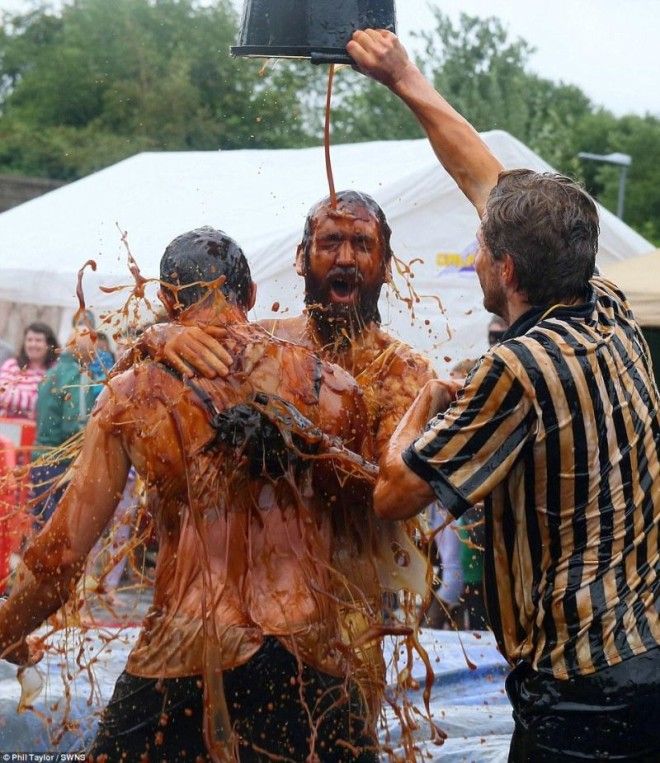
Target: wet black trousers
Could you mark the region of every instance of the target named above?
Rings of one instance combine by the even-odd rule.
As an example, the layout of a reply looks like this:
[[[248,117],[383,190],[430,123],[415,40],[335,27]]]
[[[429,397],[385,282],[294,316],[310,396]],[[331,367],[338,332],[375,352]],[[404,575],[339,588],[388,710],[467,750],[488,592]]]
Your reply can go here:
[[[655,649],[589,676],[561,681],[533,670],[525,663],[520,664],[508,675],[505,688],[513,706],[515,725],[509,756],[509,763],[565,763],[588,760],[607,761],[635,761],[639,763],[657,763],[660,759],[660,649]]]
[[[354,688],[347,702],[343,681],[303,665],[302,674],[296,659],[273,638],[268,637],[260,650],[247,664],[223,673],[225,693],[232,721],[241,738],[239,763],[272,763],[272,759],[304,761],[310,753],[310,729],[309,710],[318,729],[315,748],[321,763],[376,763],[375,742],[364,726],[362,705]],[[208,760],[202,732],[203,694],[201,677],[156,680],[137,677],[125,672],[119,677],[87,759],[98,762],[197,763]]]

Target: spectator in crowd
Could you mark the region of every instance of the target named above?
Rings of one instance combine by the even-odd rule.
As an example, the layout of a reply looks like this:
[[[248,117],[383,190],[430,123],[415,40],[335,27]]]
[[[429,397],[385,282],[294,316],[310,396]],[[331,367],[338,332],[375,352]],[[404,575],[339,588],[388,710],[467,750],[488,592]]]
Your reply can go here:
[[[95,383],[92,388],[94,398],[98,397],[103,388],[103,382],[115,363],[115,356],[111,351],[109,338],[105,333],[95,331],[96,322],[93,314],[90,310],[78,311],[74,317],[72,324],[73,329],[80,329],[83,333],[87,331],[93,336],[94,346],[93,356],[85,368],[91,380]]]
[[[34,322],[25,329],[22,345],[17,357],[7,359],[0,368],[0,416],[5,417],[34,419],[36,415],[36,404],[39,385],[50,367],[55,364],[59,345],[52,329],[46,323]]]
[[[463,623],[465,580],[463,559],[465,551],[462,536],[458,531],[459,523],[454,522],[437,532],[433,541],[439,566],[440,582],[427,616],[429,626],[433,628],[451,628],[453,619],[455,625],[461,627]],[[427,519],[430,531],[437,530],[445,524],[449,515],[437,502],[432,504],[427,511]],[[452,379],[462,382],[477,361],[469,359],[460,362],[453,367],[449,374]]]
[[[427,620],[429,627],[436,629],[450,629],[455,616],[461,605],[461,597],[464,585],[460,558],[461,544],[455,528],[455,523],[445,526],[448,516],[447,512],[437,502],[433,502],[426,511],[429,530],[438,531],[433,540],[439,571],[440,585],[434,590],[434,597],[427,614]]]
[[[462,598],[462,607],[463,617],[459,625],[468,630],[486,630],[488,625],[483,586],[483,551],[485,539],[485,530],[484,507],[482,501],[468,510],[457,522],[459,530],[458,535],[460,543],[460,561],[464,587]]]
[[[462,595],[461,625],[466,629],[484,630],[488,625],[483,584],[483,551],[485,539],[485,522],[482,501],[466,511],[457,522],[460,549],[459,556],[464,589]],[[489,348],[500,343],[508,327],[507,322],[499,316],[493,314],[488,324],[487,335]],[[469,358],[456,365],[449,374],[453,380],[463,383],[478,361]]]
[[[89,371],[89,366],[95,355],[95,347],[89,330],[77,325],[67,343],[67,347],[56,363],[47,373],[39,389],[36,407],[37,430],[34,455],[41,456],[63,444],[68,439],[83,429],[98,392]],[[55,485],[55,481],[64,474],[70,463],[70,459],[64,456],[36,464],[32,470],[33,496],[35,502],[34,513],[42,521],[46,521],[52,513],[64,490],[64,485]]]
[[[112,350],[110,340],[106,333],[98,331],[96,336],[97,342],[97,355],[103,353],[105,358],[112,361],[113,366],[115,361],[115,356]]]
[[[102,390],[102,385],[100,382],[104,381],[110,371],[115,363],[115,355],[111,352],[109,339],[105,333],[101,332],[97,332],[95,338],[95,350],[94,355],[88,367],[88,372],[92,380],[98,382],[94,387],[94,393],[97,397]]]

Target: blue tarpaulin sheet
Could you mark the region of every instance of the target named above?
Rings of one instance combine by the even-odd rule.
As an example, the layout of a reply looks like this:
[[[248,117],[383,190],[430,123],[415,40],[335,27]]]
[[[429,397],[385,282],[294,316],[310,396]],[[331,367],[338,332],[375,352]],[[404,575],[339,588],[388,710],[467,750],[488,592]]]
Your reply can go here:
[[[137,632],[137,628],[125,628],[120,631],[104,628],[78,632],[70,628],[66,634],[67,660],[57,650],[47,654],[39,667],[44,685],[31,710],[17,712],[20,693],[15,666],[0,661],[0,752],[83,752],[94,735],[99,713],[111,695],[116,678],[123,668]],[[424,630],[420,641],[428,653],[435,676],[430,705],[433,720],[448,736],[440,747],[431,741],[430,725],[422,713],[415,715],[419,723],[414,736],[426,760],[499,762],[506,762],[513,725],[510,706],[503,689],[507,666],[495,646],[491,633]],[[416,707],[422,710],[426,670],[421,660],[415,658],[408,697]],[[380,737],[392,748],[399,749],[400,729],[396,715],[386,706]],[[394,661],[401,669],[406,657],[393,641],[386,641],[384,651],[392,676]],[[476,668],[469,667],[460,643]]]

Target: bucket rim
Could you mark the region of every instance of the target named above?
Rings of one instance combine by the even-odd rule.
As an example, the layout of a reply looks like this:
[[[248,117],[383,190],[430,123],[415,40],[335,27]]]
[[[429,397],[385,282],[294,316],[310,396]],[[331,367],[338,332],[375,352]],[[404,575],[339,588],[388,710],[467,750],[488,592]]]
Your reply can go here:
[[[354,64],[353,60],[344,49],[337,47],[310,46],[243,45],[241,46],[231,46],[230,50],[233,57],[277,58],[298,59],[308,59],[313,62],[324,63],[337,63]]]

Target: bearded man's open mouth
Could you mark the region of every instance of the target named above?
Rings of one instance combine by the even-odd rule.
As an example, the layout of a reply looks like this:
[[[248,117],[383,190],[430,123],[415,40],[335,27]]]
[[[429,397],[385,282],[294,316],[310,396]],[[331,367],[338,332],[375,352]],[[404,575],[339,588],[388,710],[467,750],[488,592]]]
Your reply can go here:
[[[358,299],[359,293],[357,281],[355,276],[345,275],[335,275],[329,279],[330,291],[330,297],[334,303],[345,304],[354,304]]]

